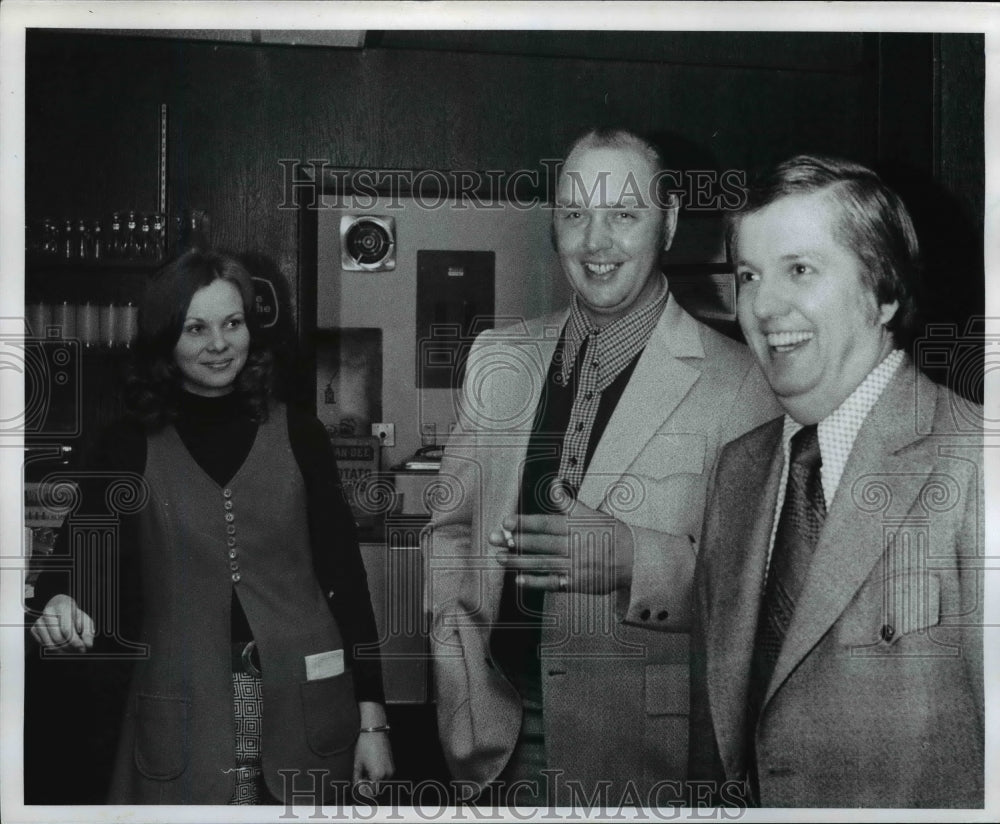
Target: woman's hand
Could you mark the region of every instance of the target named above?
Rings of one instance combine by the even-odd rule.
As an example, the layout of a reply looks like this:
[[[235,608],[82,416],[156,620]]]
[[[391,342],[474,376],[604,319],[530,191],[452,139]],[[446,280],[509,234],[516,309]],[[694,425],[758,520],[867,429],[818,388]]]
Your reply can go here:
[[[91,617],[78,606],[74,599],[67,595],[60,594],[52,597],[46,605],[41,615],[35,622],[31,630],[33,636],[41,646],[62,652],[84,652],[93,646],[94,636],[94,625]]]
[[[367,732],[361,731],[355,751],[353,774],[354,785],[359,794],[373,800],[379,791],[379,783],[393,775],[394,767],[390,740],[387,732]],[[387,722],[384,707],[376,702],[359,702],[362,729],[387,726]]]

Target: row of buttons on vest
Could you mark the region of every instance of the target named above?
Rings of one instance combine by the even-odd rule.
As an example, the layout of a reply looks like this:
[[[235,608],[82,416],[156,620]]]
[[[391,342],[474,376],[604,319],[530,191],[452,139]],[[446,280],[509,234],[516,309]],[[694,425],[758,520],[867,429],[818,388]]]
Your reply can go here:
[[[239,583],[241,579],[239,568],[235,521],[235,516],[233,512],[232,490],[226,487],[223,491],[223,499],[224,517],[226,524],[227,544],[232,583]]]

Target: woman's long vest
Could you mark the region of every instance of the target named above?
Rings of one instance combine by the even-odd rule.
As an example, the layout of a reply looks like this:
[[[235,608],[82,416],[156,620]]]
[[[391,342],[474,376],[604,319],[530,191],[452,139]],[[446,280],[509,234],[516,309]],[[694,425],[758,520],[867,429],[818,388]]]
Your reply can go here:
[[[220,487],[193,460],[172,425],[148,437],[146,472],[150,499],[140,513],[140,543],[139,550],[144,642],[149,656],[138,664],[132,680],[109,801],[124,804],[226,804],[232,795],[235,778],[235,731],[230,628],[231,597],[234,587],[257,643],[262,673],[262,767],[268,788],[279,800],[295,794],[297,803],[308,803],[313,792],[330,799],[331,782],[349,782],[360,721],[350,674],[308,678],[306,657],[319,655],[327,673],[343,645],[341,636],[313,570],[304,482],[289,442],[285,407],[276,404],[259,430],[247,459],[226,487]]]

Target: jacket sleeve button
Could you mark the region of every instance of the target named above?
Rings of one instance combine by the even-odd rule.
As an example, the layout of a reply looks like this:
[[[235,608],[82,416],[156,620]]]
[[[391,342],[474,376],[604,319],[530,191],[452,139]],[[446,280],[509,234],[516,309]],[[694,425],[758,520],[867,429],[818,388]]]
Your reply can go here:
[[[644,609],[640,614],[641,620],[645,621],[649,619],[651,614],[649,609]]]
[[[662,621],[666,620],[669,616],[668,610],[661,610],[657,615],[657,620]]]

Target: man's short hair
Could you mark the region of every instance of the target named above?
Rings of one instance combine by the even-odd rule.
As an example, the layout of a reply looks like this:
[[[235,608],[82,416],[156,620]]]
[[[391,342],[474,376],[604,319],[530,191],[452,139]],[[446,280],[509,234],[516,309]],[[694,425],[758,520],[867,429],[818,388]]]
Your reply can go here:
[[[839,207],[840,217],[837,232],[841,241],[858,256],[863,266],[863,279],[880,305],[898,300],[899,308],[887,326],[898,346],[906,346],[913,335],[917,316],[916,296],[920,275],[920,257],[918,239],[910,216],[900,197],[884,183],[873,170],[851,161],[824,156],[798,155],[778,165],[751,184],[744,205],[726,217],[726,245],[730,260],[742,218],[788,196],[828,190]]]
[[[662,209],[675,205],[675,199],[670,190],[671,178],[665,172],[665,164],[662,153],[653,142],[633,131],[619,127],[596,127],[588,129],[576,137],[569,145],[563,155],[564,162],[577,149],[596,149],[609,148],[625,150],[634,150],[647,159],[650,164],[657,184],[655,193],[649,193],[655,207]],[[562,165],[559,166],[559,175],[562,176]]]

